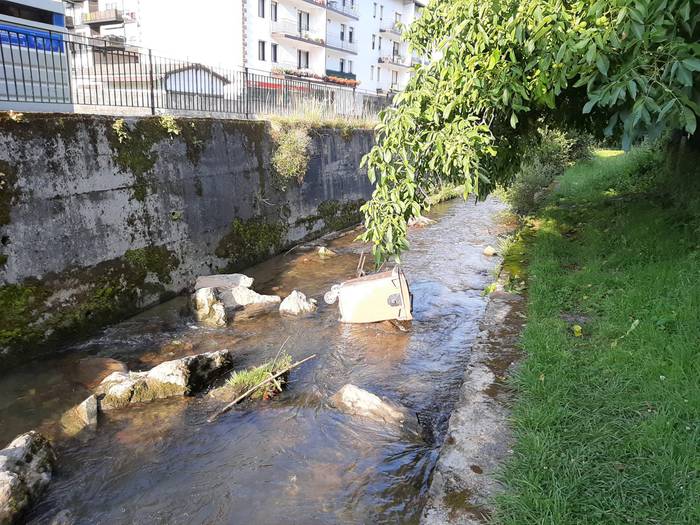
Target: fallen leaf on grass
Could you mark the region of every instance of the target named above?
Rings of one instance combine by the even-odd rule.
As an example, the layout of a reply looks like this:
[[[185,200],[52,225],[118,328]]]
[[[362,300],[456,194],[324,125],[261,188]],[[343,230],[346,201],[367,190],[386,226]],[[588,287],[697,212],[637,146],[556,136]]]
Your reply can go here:
[[[580,325],[576,324],[572,326],[572,331],[574,336],[577,337],[581,337],[582,335],[582,328]]]

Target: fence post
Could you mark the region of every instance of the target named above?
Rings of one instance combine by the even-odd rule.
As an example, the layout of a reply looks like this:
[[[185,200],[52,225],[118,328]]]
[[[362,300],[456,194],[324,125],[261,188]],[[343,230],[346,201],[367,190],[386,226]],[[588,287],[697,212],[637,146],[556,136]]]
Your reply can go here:
[[[248,120],[250,111],[249,102],[249,80],[248,75],[249,77],[248,67],[244,67],[244,80],[243,89],[245,105],[245,116]]]
[[[152,54],[152,49],[148,48],[149,66],[150,90],[150,96],[151,114],[154,115],[156,114],[155,101],[155,93],[153,65]]]

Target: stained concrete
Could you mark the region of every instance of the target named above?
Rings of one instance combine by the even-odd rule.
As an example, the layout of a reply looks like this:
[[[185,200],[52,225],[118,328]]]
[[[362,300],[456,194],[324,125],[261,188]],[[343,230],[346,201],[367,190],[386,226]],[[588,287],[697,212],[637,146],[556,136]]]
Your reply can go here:
[[[105,324],[119,320],[190,287],[197,275],[216,273],[255,263],[301,240],[311,238],[356,220],[359,204],[371,195],[372,187],[359,163],[374,142],[371,130],[311,128],[310,160],[302,183],[287,181],[282,185],[270,165],[274,147],[267,122],[177,118],[180,134],[169,134],[157,118],[124,118],[125,140],[121,142],[115,130],[116,117],[89,115],[26,114],[18,118],[0,113],[0,362],[10,354],[20,355],[85,334]]]
[[[481,323],[481,331],[471,350],[469,363],[460,392],[460,398],[450,418],[448,432],[432,477],[428,499],[421,518],[422,525],[470,525],[486,523],[492,512],[493,498],[501,488],[496,478],[499,469],[511,452],[511,431],[508,424],[509,407],[513,394],[504,382],[520,356],[518,343],[525,320],[525,302],[522,296],[505,292],[501,288],[493,292]]]

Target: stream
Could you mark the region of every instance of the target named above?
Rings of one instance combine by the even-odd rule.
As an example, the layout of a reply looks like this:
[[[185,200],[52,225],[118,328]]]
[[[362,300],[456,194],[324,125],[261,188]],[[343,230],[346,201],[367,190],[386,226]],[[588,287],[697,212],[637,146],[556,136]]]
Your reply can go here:
[[[338,322],[337,304],[326,305],[321,297],[332,285],[354,276],[359,254],[366,246],[353,240],[356,232],[339,237],[327,245],[339,255],[322,261],[314,251],[294,251],[271,259],[244,272],[256,278],[254,290],[285,296],[296,288],[319,301],[319,311],[310,317],[286,318],[274,313],[236,322],[223,330],[198,327],[188,311],[188,299],[183,296],[148,310],[52,357],[37,360],[0,376],[0,443],[2,447],[18,434],[34,428],[49,434],[60,414],[89,395],[89,381],[79,380],[81,359],[87,355],[117,358],[134,370],[147,369],[163,361],[187,355],[225,348],[234,350],[235,368],[254,366],[274,357],[289,335],[285,350],[296,360],[315,353],[319,356],[292,372],[287,390],[270,401],[244,402],[214,422],[206,421],[222,404],[204,395],[160,401],[102,414],[97,431],[55,441],[59,462],[48,490],[28,516],[28,523],[45,524],[61,510],[69,509],[79,524],[139,524],[290,523],[295,524],[364,523],[418,523],[441,444],[486,303],[481,290],[494,279],[492,271],[499,259],[481,254],[487,243],[497,247],[497,235],[505,229],[498,220],[504,205],[491,198],[476,205],[455,200],[435,206],[429,216],[437,223],[410,231],[411,248],[402,261],[414,298],[414,319],[410,331],[403,333],[388,324],[346,325]],[[348,382],[402,404],[416,412],[430,439],[423,441],[392,428],[330,409],[326,399]]]

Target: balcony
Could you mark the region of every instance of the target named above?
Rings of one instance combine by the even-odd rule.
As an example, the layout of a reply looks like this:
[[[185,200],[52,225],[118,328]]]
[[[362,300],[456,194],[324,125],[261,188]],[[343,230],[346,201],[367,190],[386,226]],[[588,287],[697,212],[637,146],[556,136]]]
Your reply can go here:
[[[400,67],[405,68],[410,67],[406,63],[405,58],[397,54],[393,54],[395,55],[390,55],[379,57],[378,62],[381,64],[391,65]]]
[[[325,41],[321,32],[311,28],[300,27],[297,21],[291,20],[280,20],[272,23],[272,32],[273,36],[279,36],[320,46],[325,46]]]
[[[400,39],[402,32],[401,26],[399,22],[384,22],[380,27],[380,32],[391,38],[396,39]]]
[[[356,2],[360,0],[329,0],[327,3],[327,9],[332,12],[343,15],[355,20],[359,20],[359,15]]]
[[[335,70],[330,69],[326,69],[326,75],[330,77],[335,77],[347,79],[352,80],[356,80],[356,74]]]
[[[82,16],[82,23],[87,25],[94,26],[122,23],[124,20],[122,11],[115,8],[96,11],[94,11],[87,13]]]
[[[347,38],[341,40],[339,35],[327,35],[326,47],[332,50],[341,51],[353,54],[357,54],[357,42],[349,42]]]

